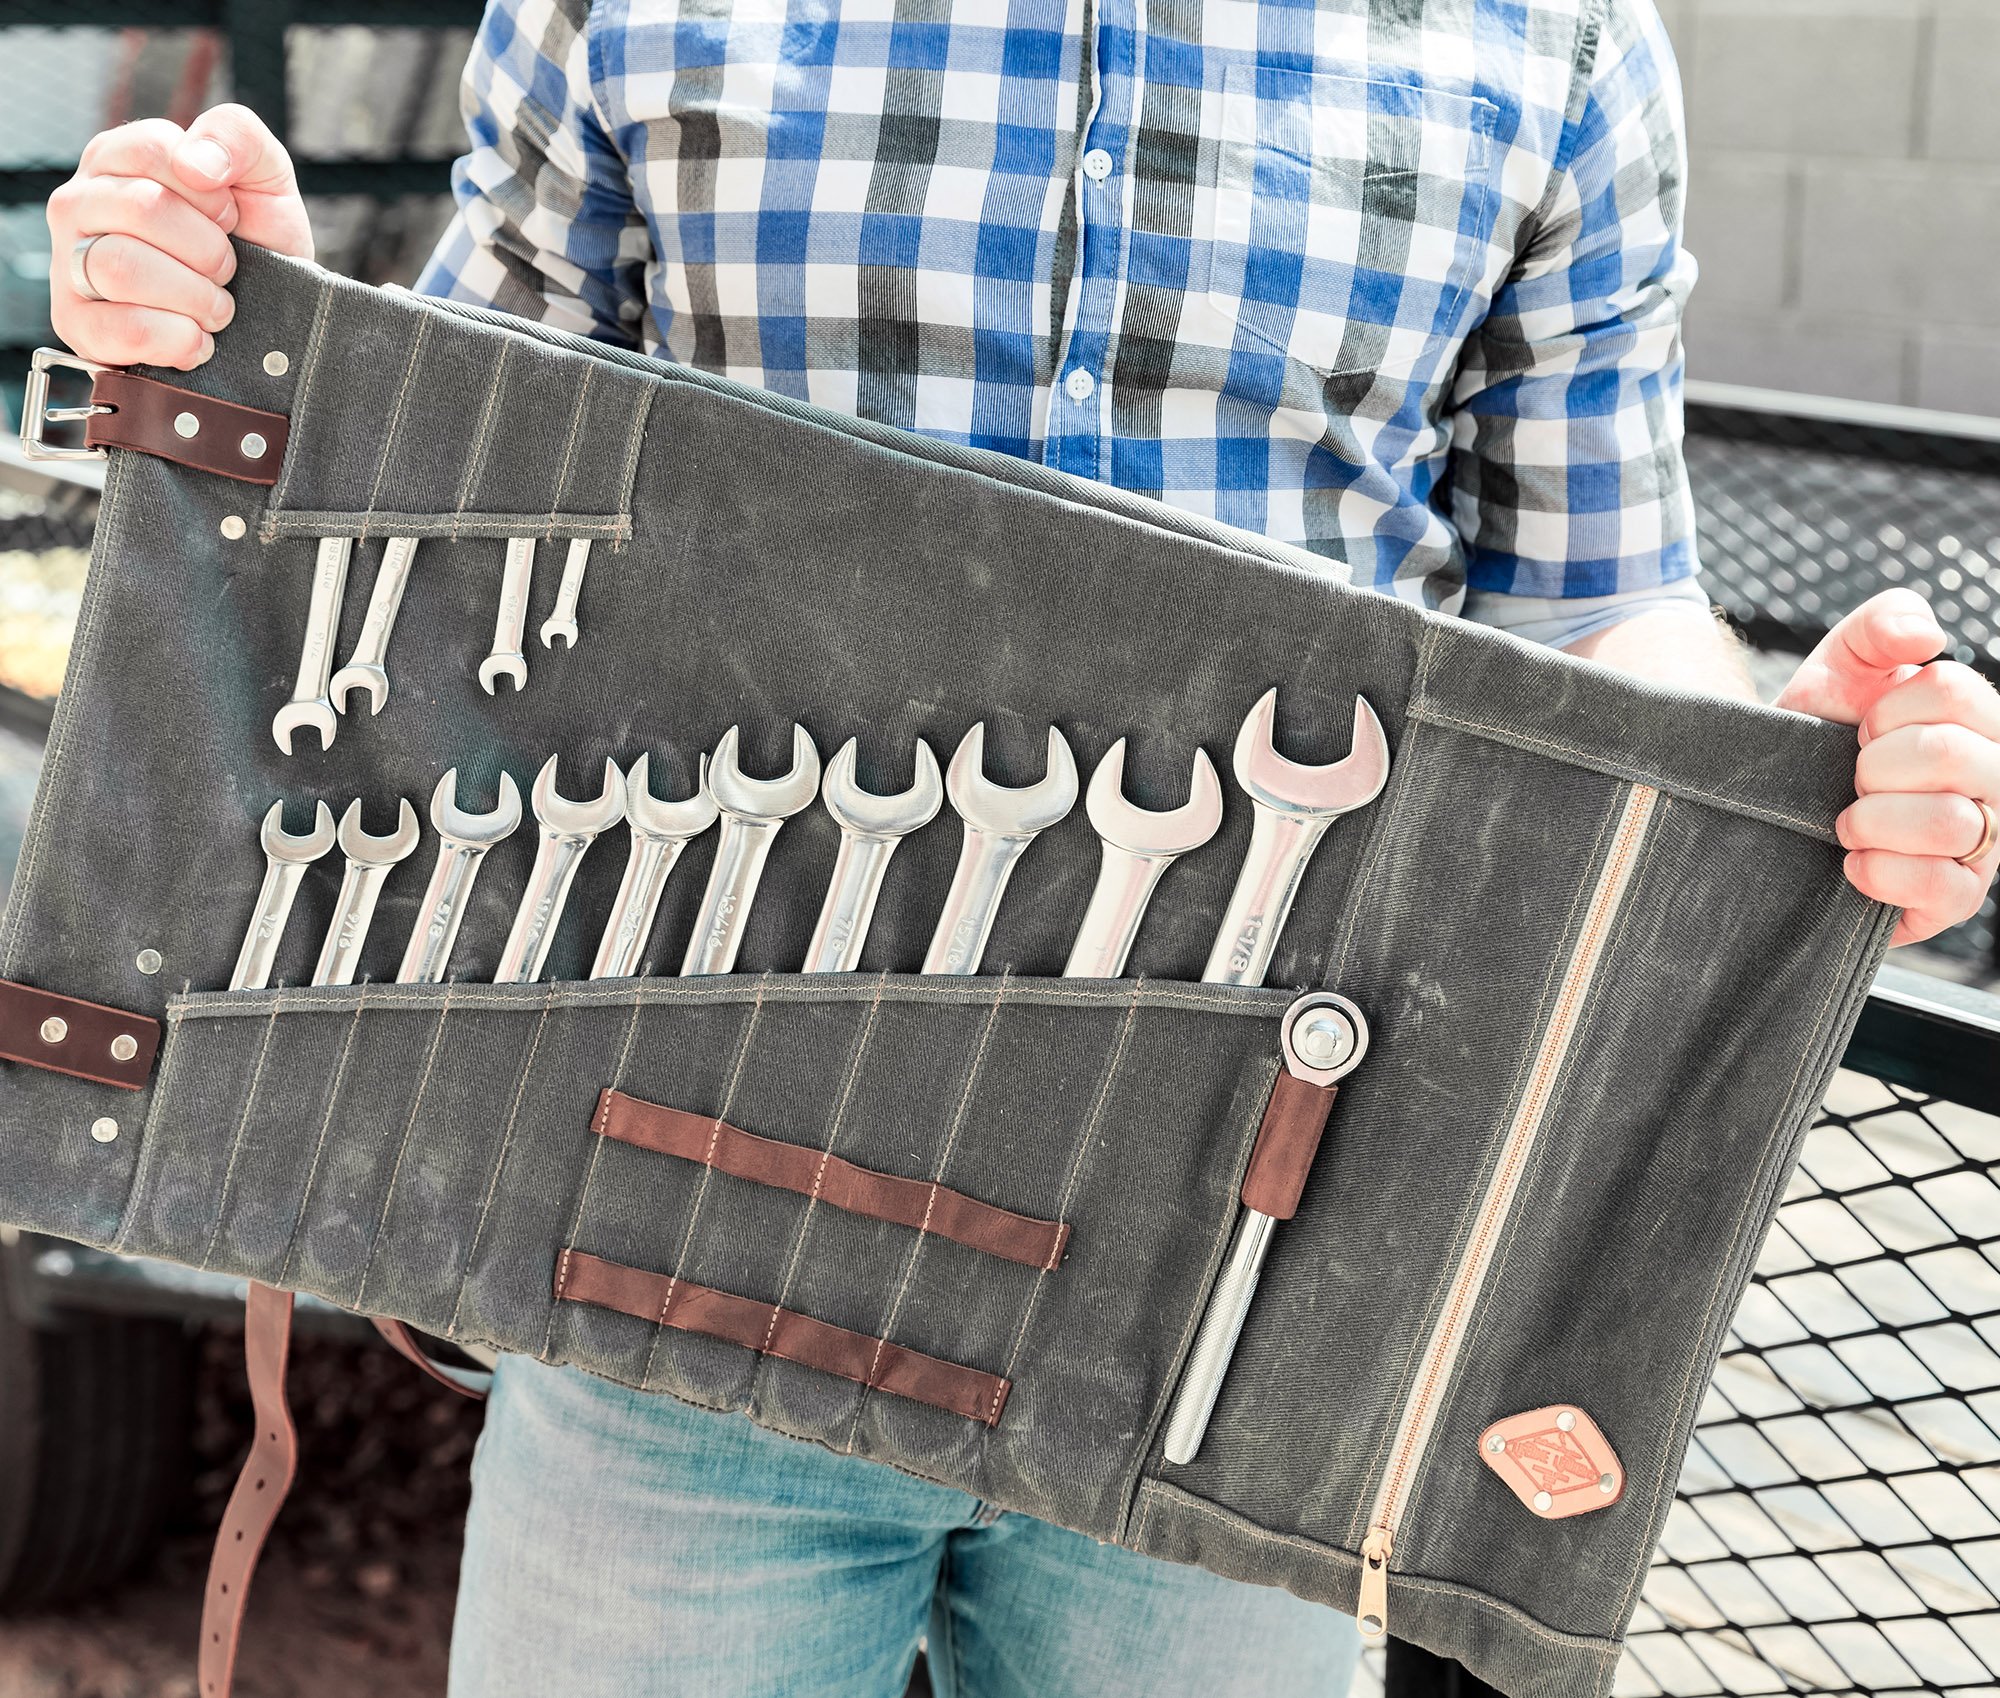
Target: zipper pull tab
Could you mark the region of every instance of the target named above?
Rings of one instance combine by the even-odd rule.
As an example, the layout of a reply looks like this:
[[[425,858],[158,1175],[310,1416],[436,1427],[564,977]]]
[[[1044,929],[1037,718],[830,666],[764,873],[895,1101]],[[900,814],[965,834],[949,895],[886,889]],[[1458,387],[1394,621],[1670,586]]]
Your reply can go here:
[[[1362,1545],[1363,1568],[1361,1572],[1357,1616],[1361,1639],[1368,1646],[1380,1645],[1388,1636],[1387,1609],[1387,1567],[1392,1548],[1393,1535],[1388,1527],[1379,1524],[1370,1529]]]

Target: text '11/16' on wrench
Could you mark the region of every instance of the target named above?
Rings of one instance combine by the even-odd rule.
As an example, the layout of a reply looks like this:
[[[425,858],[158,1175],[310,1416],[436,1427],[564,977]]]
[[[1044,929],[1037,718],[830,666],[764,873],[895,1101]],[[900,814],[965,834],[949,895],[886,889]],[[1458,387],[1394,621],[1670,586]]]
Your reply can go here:
[[[1261,985],[1310,858],[1332,821],[1373,801],[1387,782],[1391,759],[1380,721],[1364,697],[1356,696],[1350,753],[1340,761],[1322,766],[1300,766],[1277,754],[1273,740],[1277,693],[1275,688],[1258,701],[1239,732],[1232,762],[1236,779],[1253,801],[1253,837],[1212,949],[1203,982],[1240,985]],[[1274,1223],[1271,1217],[1246,1206],[1205,1311],[1169,1417],[1164,1446],[1167,1461],[1189,1463],[1197,1453],[1252,1301]]]
[[[650,789],[650,756],[642,753],[626,772],[626,822],[630,839],[627,863],[589,976],[595,980],[636,975],[669,877],[686,843],[705,832],[717,817],[718,809],[707,785],[708,757],[699,758],[696,791],[687,799],[667,803],[654,797]]]
[[[489,848],[509,837],[520,824],[523,806],[513,777],[501,772],[497,807],[481,815],[461,810],[456,801],[457,773],[455,768],[444,773],[431,798],[430,818],[440,840],[436,863],[419,908],[397,976],[397,983],[426,984],[442,982],[480,865]]]
[[[539,839],[536,857],[494,976],[494,983],[528,982],[540,977],[572,881],[583,855],[597,836],[624,818],[626,799],[623,775],[613,760],[605,759],[603,785],[598,797],[580,803],[563,797],[555,789],[559,757],[551,755],[531,787],[531,807],[538,825]]]
[[[351,985],[381,889],[389,872],[414,851],[421,835],[417,815],[407,798],[398,798],[398,827],[387,836],[377,837],[364,831],[361,820],[361,801],[354,800],[341,818],[336,837],[347,861],[343,879],[312,981],[314,985]]]
[[[794,724],[791,768],[782,778],[755,780],[742,773],[738,760],[739,728],[732,726],[720,739],[709,766],[708,783],[721,817],[714,861],[682,967],[683,976],[726,974],[733,970],[750,910],[772,843],[784,822],[809,806],[817,792],[822,768],[815,744],[802,725]]]
[[[261,823],[260,842],[266,858],[266,868],[253,914],[228,986],[231,990],[265,988],[282,935],[306,869],[336,845],[336,827],[330,807],[322,800],[315,804],[313,830],[303,835],[288,834],[283,827],[283,802],[273,802]]]
[[[940,810],[945,795],[940,770],[929,745],[919,737],[915,745],[913,786],[900,793],[884,795],[864,790],[857,781],[858,739],[849,739],[827,767],[822,786],[823,805],[841,829],[840,849],[802,970],[809,973],[853,971],[858,964],[889,862],[902,838],[926,826]]]
[[[322,750],[331,746],[337,727],[337,717],[329,695],[333,645],[337,634],[353,540],[347,537],[320,538],[310,593],[307,622],[292,698],[277,711],[272,728],[275,741],[288,757],[293,751],[293,733],[307,727],[319,732]]]

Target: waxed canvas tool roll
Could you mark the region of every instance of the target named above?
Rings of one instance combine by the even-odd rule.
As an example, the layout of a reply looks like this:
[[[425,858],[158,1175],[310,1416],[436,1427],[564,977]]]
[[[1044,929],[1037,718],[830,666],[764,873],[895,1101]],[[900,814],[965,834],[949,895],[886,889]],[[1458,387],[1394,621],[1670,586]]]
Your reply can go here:
[[[363,287],[244,249],[235,320],[199,372],[151,376],[289,421],[276,482],[254,485],[133,449],[112,452],[86,599],[0,946],[0,977],[165,1022],[159,1055],[135,1091],[10,1059],[0,1070],[0,1220],[273,1283],[733,1412],[1133,1547],[1355,1609],[1359,1547],[1406,1408],[1427,1396],[1389,1568],[1393,1627],[1513,1693],[1605,1693],[1724,1327],[1894,919],[1844,885],[1830,822],[1851,791],[1852,732],[1769,710],[1678,695],[1344,585],[1338,568],[1094,484],[856,421],[508,320]],[[898,851],[857,975],[798,974],[838,836],[818,807],[779,834],[734,975],[675,977],[714,838],[697,839],[671,880],[640,979],[583,981],[625,854],[621,828],[586,855],[541,984],[488,980],[535,848],[532,821],[488,856],[444,986],[392,985],[436,839],[389,876],[354,987],[305,988],[340,876],[337,852],[309,870],[268,990],[224,991],[263,870],[257,822],[282,797],[293,829],[359,795],[375,832],[455,765],[468,807],[559,753],[568,794],[647,751],[660,795],[686,794],[699,755],[737,724],[748,771],[780,770],[796,719],[827,753],[858,735],[864,783],[899,788],[920,734],[943,756],[982,718],[995,779],[1035,779],[1052,722],[1086,771],[1122,735],[1136,802],[1178,804],[1197,743],[1225,770],[1237,725],[1277,685],[1281,750],[1302,762],[1344,754],[1357,691],[1382,717],[1394,765],[1380,800],[1330,829],[1261,990],[1195,984],[1248,837],[1251,811],[1232,783],[1222,834],[1167,873],[1122,982],[1058,979],[1099,860],[1081,809],[1027,852],[976,979],[916,975],[958,848],[949,811]],[[1204,1445],[1189,1466],[1162,1460],[1163,1417],[1224,1250],[1279,1058],[1278,1015],[1300,986],[1347,994],[1372,1022],[1373,1050],[1342,1087],[1294,1218],[1282,1222]],[[349,654],[385,537],[422,538],[390,650],[388,703],[282,755],[269,728],[296,669],[317,537],[359,538],[336,655]],[[1478,1455],[1491,1423],[1562,1402],[1583,1410],[1617,1453],[1623,1490],[1593,1512],[1543,1520]],[[481,692],[506,537],[540,537],[525,689]],[[594,539],[573,651],[534,641],[572,537]],[[1464,1311],[1448,1377],[1412,1383],[1447,1297]],[[958,1237],[902,1214],[908,1181],[956,1196]],[[779,1145],[840,1158],[845,1201],[818,1194]],[[726,1148],[691,1150],[676,1114],[730,1127]]]

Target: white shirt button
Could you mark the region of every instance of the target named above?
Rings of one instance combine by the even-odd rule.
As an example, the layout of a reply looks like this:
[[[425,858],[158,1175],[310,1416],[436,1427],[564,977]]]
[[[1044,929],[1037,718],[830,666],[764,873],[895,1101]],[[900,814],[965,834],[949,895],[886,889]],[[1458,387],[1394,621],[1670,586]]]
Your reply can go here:
[[[1108,152],[1100,148],[1093,148],[1085,153],[1081,162],[1085,174],[1093,180],[1100,182],[1107,178],[1113,168],[1113,160]]]
[[[1072,400],[1080,403],[1088,399],[1094,391],[1095,383],[1092,373],[1082,368],[1076,368],[1069,373],[1064,384],[1065,390]]]

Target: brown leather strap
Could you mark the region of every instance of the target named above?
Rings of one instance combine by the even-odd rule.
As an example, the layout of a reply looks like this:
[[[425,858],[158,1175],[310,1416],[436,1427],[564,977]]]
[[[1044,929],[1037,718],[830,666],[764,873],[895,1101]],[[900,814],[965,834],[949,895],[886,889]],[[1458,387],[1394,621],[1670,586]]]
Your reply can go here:
[[[1010,1386],[1010,1380],[943,1360],[774,1305],[610,1261],[566,1247],[557,1260],[555,1298],[590,1303],[655,1323],[731,1342],[751,1350],[780,1357],[899,1396],[992,1425],[998,1423]]]
[[[864,1168],[822,1151],[762,1137],[716,1119],[650,1103],[613,1089],[602,1090],[592,1126],[599,1134],[639,1147],[705,1164],[742,1179],[804,1194],[842,1210],[940,1236],[1001,1258],[1043,1269],[1054,1269],[1062,1259],[1069,1233],[1069,1224],[1030,1217],[981,1201],[931,1181],[895,1176]]]
[[[87,418],[85,438],[88,447],[133,449],[204,471],[255,484],[275,484],[283,461],[289,429],[288,416],[200,395],[177,386],[112,368],[96,372],[91,393],[91,403],[113,409]]]
[[[0,1058],[61,1072],[98,1083],[134,1090],[144,1087],[161,1041],[161,1023],[150,1017],[7,980],[0,980]]]
[[[1277,1219],[1291,1219],[1295,1213],[1337,1091],[1337,1085],[1315,1085],[1281,1069],[1273,1088],[1253,1150],[1240,1195],[1245,1206]]]
[[[487,1394],[485,1386],[455,1373],[438,1362],[424,1349],[413,1330],[401,1321],[383,1317],[370,1317],[375,1329],[389,1344],[430,1378],[453,1391],[476,1401],[483,1401]]]

